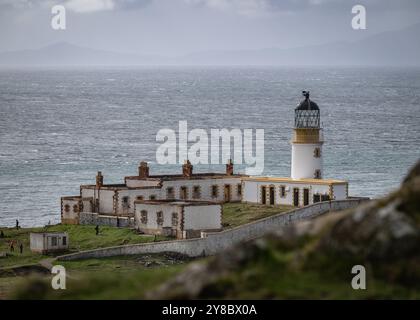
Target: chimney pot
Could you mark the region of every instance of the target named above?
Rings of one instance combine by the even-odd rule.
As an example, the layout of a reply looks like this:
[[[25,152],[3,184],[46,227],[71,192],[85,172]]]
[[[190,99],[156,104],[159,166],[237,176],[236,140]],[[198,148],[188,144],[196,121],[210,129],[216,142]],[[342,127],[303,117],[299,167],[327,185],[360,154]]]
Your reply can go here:
[[[186,160],[184,163],[183,167],[182,165],[183,172],[183,176],[186,177],[191,177],[193,173],[193,167],[189,160]]]
[[[140,178],[148,178],[149,176],[149,168],[147,162],[143,161],[140,163],[139,170],[139,174]]]

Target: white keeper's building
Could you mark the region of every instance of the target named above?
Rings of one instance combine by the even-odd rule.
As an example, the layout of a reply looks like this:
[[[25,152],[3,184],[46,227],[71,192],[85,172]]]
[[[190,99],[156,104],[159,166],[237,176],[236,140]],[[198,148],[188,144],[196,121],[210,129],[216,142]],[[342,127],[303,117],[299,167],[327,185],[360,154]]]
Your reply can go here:
[[[265,205],[289,205],[299,207],[322,201],[341,200],[348,198],[348,181],[323,178],[323,137],[320,122],[320,110],[317,104],[310,100],[309,92],[304,91],[304,99],[295,110],[295,117],[292,141],[291,177],[272,177],[250,176],[234,173],[234,166],[231,161],[227,164],[225,173],[193,173],[193,165],[187,160],[182,167],[182,174],[164,175],[150,175],[147,162],[140,162],[138,175],[125,177],[123,184],[104,184],[102,173],[97,173],[96,184],[80,186],[80,195],[61,198],[61,213],[62,223],[78,224],[82,213],[95,213],[100,216],[125,217],[134,219],[136,228],[146,233],[174,235],[178,238],[184,238],[191,234],[198,234],[202,231],[215,231],[221,229],[222,203],[233,202],[257,203]]]

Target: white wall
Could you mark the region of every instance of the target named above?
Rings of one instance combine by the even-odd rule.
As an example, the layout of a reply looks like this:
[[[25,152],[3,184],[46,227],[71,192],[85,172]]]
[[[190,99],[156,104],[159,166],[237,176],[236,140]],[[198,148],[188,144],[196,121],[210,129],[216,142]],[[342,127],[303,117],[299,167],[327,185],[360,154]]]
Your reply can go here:
[[[292,143],[292,149],[291,172],[291,179],[311,179],[315,178],[314,174],[316,170],[321,170],[321,175],[323,175],[322,160],[322,143],[314,144],[310,144]],[[317,158],[314,155],[315,149],[320,147],[321,151],[321,157]]]
[[[154,205],[156,204],[145,204],[136,204],[135,209],[135,219],[136,227],[142,228],[153,229],[160,229],[163,227],[172,227],[172,213],[174,212],[178,213],[178,227],[181,223],[181,219],[182,207],[174,205],[164,204]],[[158,226],[157,221],[157,212],[161,211],[163,214],[163,226]],[[147,216],[147,224],[141,224],[141,211],[146,210],[148,215]]]
[[[142,196],[144,200],[149,200],[151,196],[155,196],[155,199],[162,199],[162,190],[158,188],[152,187],[151,188],[137,189],[127,189],[118,191],[118,200],[117,207],[118,213],[124,213],[134,214],[134,203],[137,199],[137,197]],[[129,206],[126,210],[123,206],[123,198],[128,196],[128,202]]]
[[[97,191],[97,196],[99,199],[99,211],[100,213],[111,214],[113,213],[113,202],[114,190],[110,190],[100,189],[98,190]]]
[[[243,192],[244,192],[243,199],[244,202],[257,203],[261,203],[261,187],[266,185],[266,194],[267,204],[269,204],[269,187],[274,185],[275,189],[275,205],[293,205],[293,189],[298,187],[299,191],[299,203],[302,207],[303,203],[303,196],[305,188],[309,189],[309,204],[313,204],[313,194],[329,194],[329,184],[310,184],[287,182],[256,181],[254,180],[244,180],[243,185],[244,183]],[[285,197],[281,197],[280,190],[281,186],[286,186],[286,193]]]
[[[224,201],[224,186],[227,184],[231,186],[231,201],[240,201],[241,197],[238,193],[237,185],[241,183],[241,178],[237,177],[235,178],[222,178],[214,179],[210,178],[204,179],[187,179],[183,180],[163,181],[162,194],[163,199],[167,199],[166,198],[167,187],[174,187],[175,191],[175,198],[179,199],[181,186],[186,186],[188,189],[188,200],[194,200],[213,201],[217,202]],[[193,186],[200,186],[201,193],[200,199],[193,199]],[[212,188],[213,184],[218,186],[218,196],[215,198],[212,197]]]
[[[222,228],[222,218],[221,205],[206,205],[202,206],[184,206],[184,230],[188,230],[190,229],[195,230],[218,229]]]
[[[343,200],[347,198],[348,197],[347,192],[347,185],[343,184],[335,184],[337,185],[333,185],[333,190],[334,200]]]
[[[74,206],[77,206],[80,210],[79,205],[79,199],[75,198],[73,199],[62,199],[62,219],[70,220],[78,218],[79,210],[74,211]],[[69,209],[68,212],[65,211],[67,205]]]
[[[126,179],[126,183],[127,187],[131,188],[144,187],[158,186],[160,181],[156,180],[152,180],[134,179]]]

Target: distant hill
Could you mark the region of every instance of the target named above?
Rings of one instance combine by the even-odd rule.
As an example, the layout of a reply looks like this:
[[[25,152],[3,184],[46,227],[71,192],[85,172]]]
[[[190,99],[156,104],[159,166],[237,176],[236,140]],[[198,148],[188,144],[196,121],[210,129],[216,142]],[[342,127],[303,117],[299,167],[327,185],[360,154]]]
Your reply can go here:
[[[420,65],[420,23],[400,30],[380,33],[355,42],[337,42],[318,45],[284,49],[273,48],[269,49],[249,51],[229,51],[223,52],[217,51],[196,53],[183,57],[182,61],[194,64],[225,64],[240,65],[244,64],[253,65],[386,65],[405,66],[409,65],[418,66]]]
[[[99,50],[78,46],[66,43],[59,43],[35,50],[13,51],[0,53],[0,66],[58,65],[68,66],[75,65],[86,65],[90,66],[103,65],[226,65],[364,65],[415,66],[420,66],[420,23],[399,30],[380,33],[355,42],[336,42],[319,45],[308,46],[286,49],[271,48],[259,50],[227,51],[215,51],[199,52],[177,57],[169,57],[135,54],[130,54]]]
[[[34,50],[12,51],[0,53],[0,65],[21,66],[70,66],[111,65],[130,65],[145,64],[145,65],[158,63],[162,62],[162,58],[155,56],[132,54],[127,54],[88,48],[71,44],[65,42],[62,42]]]

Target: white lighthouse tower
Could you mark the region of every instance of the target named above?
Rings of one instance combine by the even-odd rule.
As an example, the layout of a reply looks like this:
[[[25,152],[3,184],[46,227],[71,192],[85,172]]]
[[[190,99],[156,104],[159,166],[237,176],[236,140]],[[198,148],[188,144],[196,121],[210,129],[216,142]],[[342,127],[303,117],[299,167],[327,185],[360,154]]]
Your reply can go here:
[[[292,142],[291,177],[293,179],[322,179],[323,173],[322,148],[323,142],[322,133],[322,129],[320,126],[320,111],[318,105],[314,102],[310,100],[309,91],[302,91],[303,95],[305,98],[298,106],[295,110],[295,119],[294,132]]]

